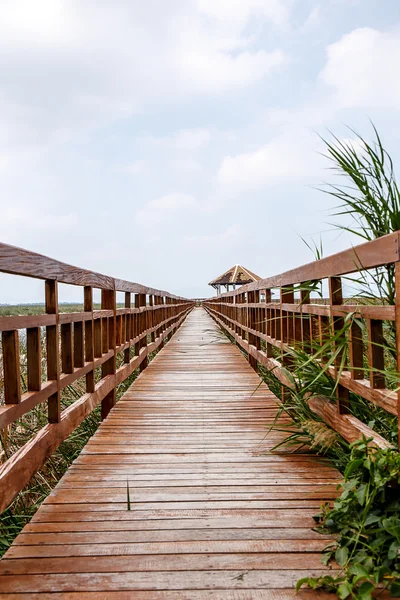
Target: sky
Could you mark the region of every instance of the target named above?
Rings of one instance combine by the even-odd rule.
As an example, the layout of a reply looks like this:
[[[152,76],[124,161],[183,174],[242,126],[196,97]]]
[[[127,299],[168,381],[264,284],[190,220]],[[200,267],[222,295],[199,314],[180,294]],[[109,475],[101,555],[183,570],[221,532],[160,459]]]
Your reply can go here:
[[[371,119],[397,165],[400,161],[400,0],[121,0],[0,0],[0,240],[85,268],[192,298],[213,295],[207,283],[238,262],[263,277],[274,275],[314,259],[304,242],[323,235],[325,255],[347,248],[353,240],[331,230],[334,200],[317,187],[333,178],[320,137],[332,132],[346,141],[354,137],[347,125],[371,140]],[[0,274],[0,303],[43,301],[43,282]],[[60,300],[79,300],[81,290],[65,288]]]

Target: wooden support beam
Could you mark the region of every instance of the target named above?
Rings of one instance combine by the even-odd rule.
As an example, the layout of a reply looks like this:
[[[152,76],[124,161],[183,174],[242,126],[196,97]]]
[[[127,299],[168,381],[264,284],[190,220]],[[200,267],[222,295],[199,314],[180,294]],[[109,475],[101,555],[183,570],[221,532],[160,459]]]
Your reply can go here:
[[[46,329],[46,347],[47,369],[47,376],[48,380],[57,382],[57,391],[48,398],[48,417],[49,423],[59,423],[61,413],[60,402],[60,375],[59,352],[59,336],[58,313],[58,285],[56,280],[46,280],[45,285],[45,306],[46,314],[56,315],[56,324],[47,326]]]

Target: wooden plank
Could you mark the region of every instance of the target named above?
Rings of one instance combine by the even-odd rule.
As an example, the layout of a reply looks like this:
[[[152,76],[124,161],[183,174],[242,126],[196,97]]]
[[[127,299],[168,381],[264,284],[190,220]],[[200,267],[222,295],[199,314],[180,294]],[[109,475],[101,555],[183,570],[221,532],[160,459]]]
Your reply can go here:
[[[319,555],[330,538],[313,532],[313,517],[322,500],[333,500],[339,475],[329,462],[308,454],[272,454],[268,451],[281,439],[282,433],[276,431],[265,437],[265,424],[274,421],[277,401],[237,348],[219,336],[211,318],[200,308],[192,312],[169,343],[143,371],[101,425],[96,434],[0,562],[0,597],[16,594],[42,598],[49,594],[59,597],[129,593],[129,597],[154,598],[161,592],[164,598],[203,598],[242,598],[264,598],[272,589],[273,598],[290,598],[297,579],[306,574],[325,574]],[[111,391],[120,375],[124,376],[178,327],[184,317],[169,299],[164,306],[155,297],[152,317],[155,340],[109,377]],[[45,437],[17,463],[20,473],[34,458],[33,449],[43,454],[52,437]],[[141,344],[147,310],[128,314],[137,320],[136,343]],[[260,333],[259,312],[251,312],[255,332]],[[123,332],[130,328],[122,320],[121,347],[127,342]],[[130,511],[127,502],[127,482],[129,482]],[[243,326],[247,327],[247,317],[242,313]],[[129,313],[119,313],[120,320]]]

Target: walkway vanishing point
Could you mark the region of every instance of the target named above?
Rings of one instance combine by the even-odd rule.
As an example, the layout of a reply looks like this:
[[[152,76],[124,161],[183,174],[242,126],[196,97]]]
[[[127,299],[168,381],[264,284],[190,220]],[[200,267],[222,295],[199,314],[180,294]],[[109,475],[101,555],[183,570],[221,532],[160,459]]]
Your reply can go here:
[[[398,372],[400,368],[400,231],[284,273],[257,281],[203,302],[178,297],[168,292],[71,266],[41,255],[0,243],[0,273],[43,280],[44,314],[0,316],[0,432],[7,443],[26,418],[30,426],[39,406],[44,417],[21,446],[16,446],[0,467],[0,512],[5,511],[65,439],[101,404],[102,425],[0,561],[0,599],[128,600],[295,599],[294,585],[299,578],[323,573],[320,557],[327,540],[313,531],[313,518],[323,501],[333,500],[340,475],[327,462],[309,453],[269,452],[286,434],[267,430],[276,417],[278,400],[256,374],[260,364],[287,385],[291,351],[299,347],[311,355],[325,344],[327,332],[340,332],[347,314],[355,316],[345,343],[345,367],[334,347],[325,372],[337,383],[335,400],[319,395],[308,398],[309,408],[349,442],[367,435],[381,448],[390,445],[376,431],[348,412],[350,391],[399,418],[400,393],[390,389],[386,381],[383,327],[396,334]],[[397,293],[393,304],[371,305],[343,299],[342,278],[392,264]],[[60,284],[74,286],[82,293],[82,311],[66,313],[58,300]],[[323,303],[313,300],[312,290],[330,290]],[[313,591],[300,590],[300,598],[331,598]],[[124,382],[129,388],[116,404],[116,392]],[[65,397],[65,391],[76,384],[75,397]],[[101,290],[101,307],[93,300]]]
[[[234,599],[295,598],[293,586],[300,577],[323,572],[319,554],[328,541],[312,530],[314,515],[322,501],[333,498],[338,473],[320,460],[305,454],[267,454],[282,434],[266,432],[276,413],[276,399],[255,373],[239,350],[229,342],[202,308],[195,308],[170,342],[143,372],[111,412],[81,454],[14,543],[1,562],[0,596],[15,599],[25,597],[84,599]],[[325,597],[313,592],[302,592],[301,597]],[[127,480],[129,484],[131,510],[128,510]]]

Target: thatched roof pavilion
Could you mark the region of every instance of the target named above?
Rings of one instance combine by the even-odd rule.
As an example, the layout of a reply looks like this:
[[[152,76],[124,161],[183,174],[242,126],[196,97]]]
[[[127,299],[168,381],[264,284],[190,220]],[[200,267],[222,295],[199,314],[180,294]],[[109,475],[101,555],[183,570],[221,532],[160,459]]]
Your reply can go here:
[[[238,264],[233,267],[221,275],[210,282],[209,283],[210,286],[217,290],[218,296],[221,292],[221,287],[224,287],[228,292],[230,288],[234,289],[238,286],[250,283],[262,279],[260,277],[244,267]]]

